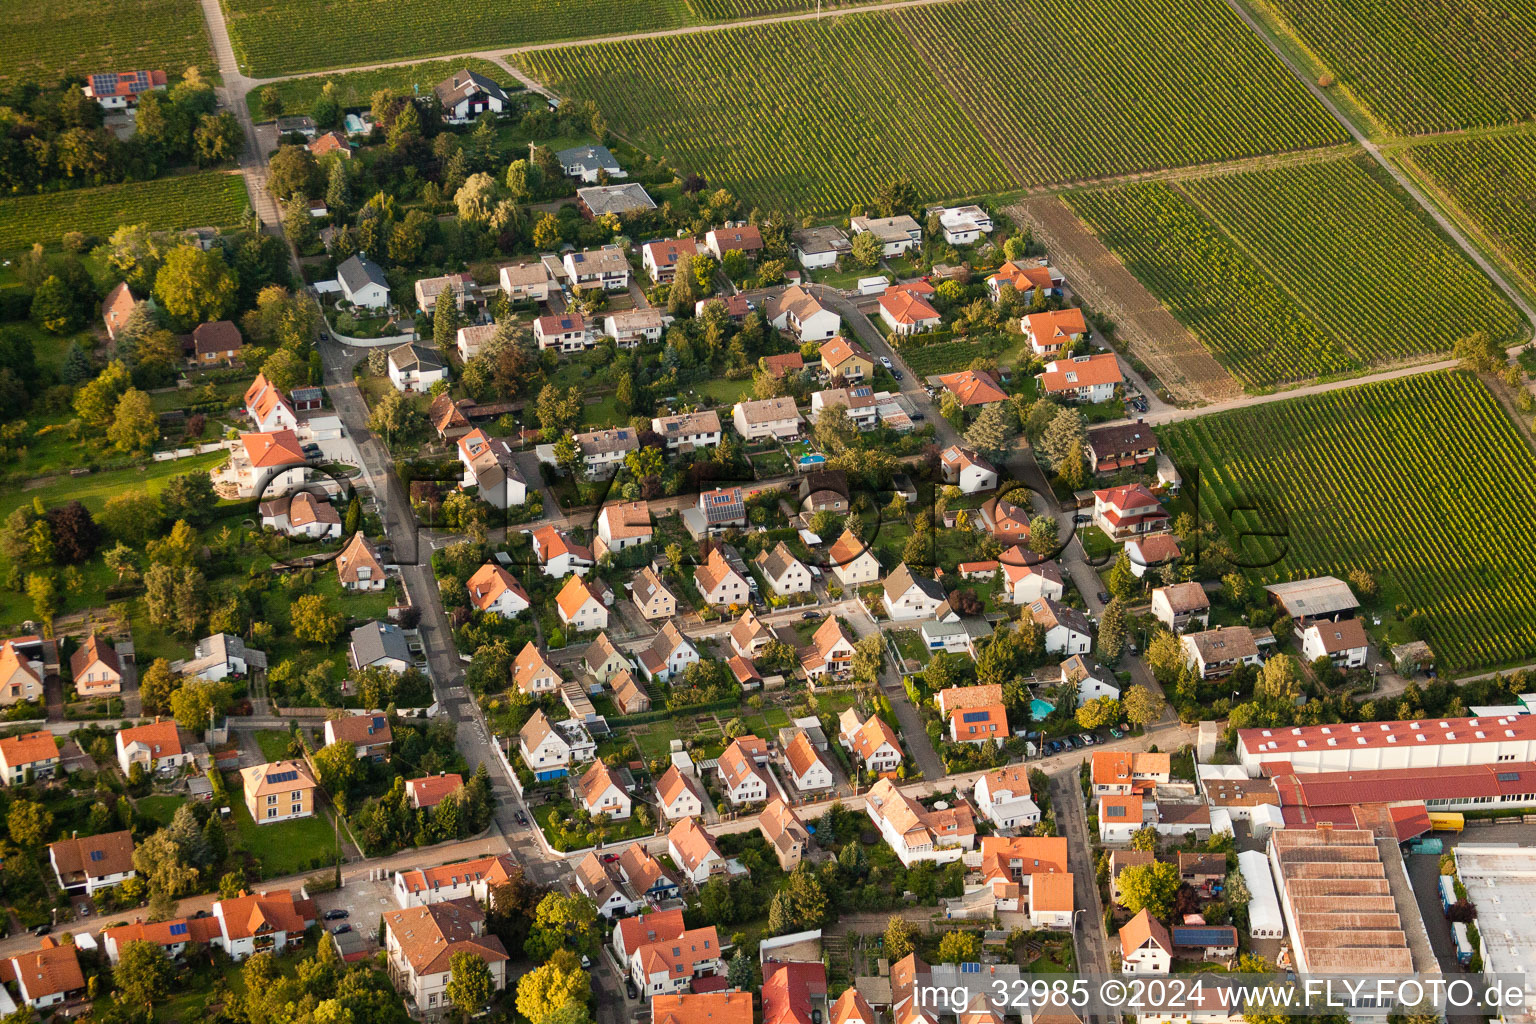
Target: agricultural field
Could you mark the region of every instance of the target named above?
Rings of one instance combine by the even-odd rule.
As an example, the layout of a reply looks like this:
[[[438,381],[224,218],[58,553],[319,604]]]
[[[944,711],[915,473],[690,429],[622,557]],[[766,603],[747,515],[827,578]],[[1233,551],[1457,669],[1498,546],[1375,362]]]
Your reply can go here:
[[[1445,197],[1474,225],[1531,291],[1536,291],[1536,233],[1532,227],[1536,209],[1536,137],[1529,135],[1451,139],[1425,143],[1402,152],[1403,161],[1429,178]]]
[[[417,64],[282,80],[273,84],[279,92],[285,115],[308,114],[327,81],[335,85],[338,100],[343,108],[367,107],[374,92],[385,88],[428,95],[438,83],[465,68],[484,75],[508,88],[506,71],[494,62],[477,58],[466,58],[461,60],[426,62]],[[261,102],[262,89],[252,89],[247,95],[247,103],[253,115],[259,120],[263,118]]]
[[[1258,389],[1352,372],[1371,364],[1450,350],[1457,339],[1480,329],[1504,345],[1518,341],[1524,331],[1519,316],[1491,284],[1359,158],[1162,183],[1158,182],[1067,194],[1066,200],[1122,259],[1133,273],[1211,348],[1214,355],[1249,388]],[[1434,301],[1426,301],[1426,281],[1437,281]]]
[[[83,0],[65,5],[16,2],[0,5],[0,89],[24,82],[51,84],[68,75],[85,76],[98,71],[123,71],[141,68],[163,69],[175,77],[194,64],[209,72],[213,67],[211,49],[198,0]]]
[[[890,15],[912,48],[973,117],[1023,185],[1072,181],[1320,146],[1345,140],[1343,130],[1221,0],[1160,4],[1136,0],[959,0],[897,10]]]
[[[1526,121],[1536,116],[1536,68],[1531,45],[1536,38],[1536,0],[1260,0],[1260,4],[1312,57],[1327,68],[1338,84],[1389,133],[1417,134]]]
[[[232,41],[243,72],[258,77],[322,70],[342,64],[358,65],[585,37],[678,27],[696,21],[685,0],[532,0],[512,10],[491,0],[466,0],[448,12],[426,0],[223,0]]]
[[[1525,497],[1536,489],[1536,458],[1491,394],[1472,374],[1455,371],[1424,374],[1183,421],[1159,428],[1160,442],[1181,466],[1199,466],[1199,513],[1237,546],[1235,526],[1255,530],[1256,521],[1231,522],[1225,509],[1255,500],[1270,508],[1268,526],[1282,528],[1281,538],[1251,537],[1241,546],[1256,579],[1269,582],[1363,569],[1379,582],[1381,607],[1399,616],[1418,611],[1439,665],[1454,672],[1529,660],[1536,655],[1536,530]]]
[[[147,223],[151,230],[168,231],[197,226],[233,226],[243,221],[249,207],[244,179],[238,174],[207,172],[145,181],[0,199],[0,252],[28,248],[35,240],[54,246],[65,232],[75,230],[103,237],[120,224]]]
[[[1006,189],[1011,176],[953,98],[927,76],[913,73],[910,63],[890,59],[910,46],[890,20],[882,16],[854,14],[835,19],[751,26],[714,33],[606,43],[516,55],[525,70],[563,96],[596,101],[617,134],[745,198],[749,204],[826,214],[869,202],[889,180],[906,176],[923,196],[969,196]]]

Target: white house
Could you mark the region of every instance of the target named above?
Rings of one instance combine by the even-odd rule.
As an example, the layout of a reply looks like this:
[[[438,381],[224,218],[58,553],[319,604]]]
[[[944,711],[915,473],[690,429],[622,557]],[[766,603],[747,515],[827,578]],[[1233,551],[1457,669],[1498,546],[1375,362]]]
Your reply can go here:
[[[1335,622],[1325,621],[1315,622],[1306,628],[1302,635],[1302,656],[1309,661],[1327,657],[1335,667],[1350,669],[1365,667],[1369,652],[1369,641],[1361,620],[1351,618]]]
[[[951,445],[940,454],[940,468],[944,483],[957,486],[963,494],[973,494],[992,490],[998,486],[998,471],[986,460],[974,452],[957,445]]]
[[[893,620],[933,619],[946,598],[942,585],[938,581],[914,575],[906,564],[902,563],[884,582],[883,605],[888,616]]]
[[[152,91],[165,91],[169,82],[164,70],[136,70],[127,72],[101,72],[91,73],[82,89],[83,95],[93,100],[104,110],[121,110],[136,104],[141,94]]]
[[[338,266],[337,283],[343,298],[354,305],[376,309],[383,309],[389,306],[390,291],[388,281],[382,269],[362,254],[354,254]]]
[[[1032,619],[1045,631],[1045,648],[1047,653],[1058,653],[1068,655],[1088,653],[1092,645],[1092,631],[1086,616],[1080,611],[1061,604],[1049,597],[1040,597],[1027,606]]]
[[[583,472],[590,479],[611,477],[623,462],[628,453],[640,448],[636,432],[625,427],[604,429],[572,435],[581,452]]]
[[[192,763],[192,755],[184,747],[175,721],[167,720],[131,727],[117,732],[115,741],[118,763],[125,776],[129,774],[132,764],[139,763],[150,775],[164,768],[178,767]]]
[[[283,430],[296,431],[299,425],[297,415],[288,397],[280,390],[270,384],[263,374],[259,373],[246,391],[244,397],[244,407],[257,431],[269,433]]]
[[[557,611],[561,622],[578,632],[594,631],[608,628],[608,611],[604,603],[591,588],[587,586],[581,577],[573,574],[556,597]]]
[[[792,285],[779,295],[769,298],[765,308],[765,318],[777,329],[793,333],[802,342],[818,342],[830,340],[838,334],[841,323],[839,315],[816,300],[810,292],[798,285]]]
[[[1196,668],[1201,679],[1214,678],[1230,674],[1239,664],[1258,665],[1263,663],[1252,630],[1245,626],[1218,627],[1214,629],[1183,635],[1180,640],[1185,652],[1186,664]]]
[[[1171,938],[1162,924],[1152,917],[1147,909],[1143,909],[1120,929],[1119,935],[1122,957],[1121,972],[1125,974],[1153,975],[1164,975],[1170,972],[1173,947]]]
[[[49,844],[49,860],[60,888],[73,894],[92,895],[98,891],[112,887],[136,875],[133,860],[134,844],[131,832],[125,830],[85,837],[71,837]]]
[[[1028,828],[1038,823],[1040,816],[1039,806],[1032,799],[1027,766],[1023,764],[1012,764],[980,775],[975,782],[973,794],[977,810],[998,829]]]
[[[604,505],[599,514],[596,531],[600,543],[594,547],[599,555],[607,551],[619,551],[649,542],[655,537],[648,503],[642,500],[629,502],[613,502]]]
[[[592,333],[584,317],[580,313],[567,312],[542,316],[535,321],[533,332],[539,350],[556,349],[565,353],[579,352],[591,347],[593,343]]]
[[[1100,842],[1111,845],[1129,844],[1133,835],[1144,826],[1146,802],[1140,792],[1122,795],[1103,795],[1098,798],[1098,811]]]
[[[657,309],[647,308],[609,313],[603,318],[603,329],[605,336],[613,338],[618,348],[632,348],[643,343],[660,341],[665,325],[662,313]]]
[[[1155,495],[1142,484],[1130,484],[1094,491],[1093,523],[1114,541],[1122,542],[1165,530],[1169,521],[1169,514]]]
[[[750,589],[744,577],[729,564],[719,548],[714,547],[705,562],[695,569],[694,582],[705,603],[715,606],[745,605],[749,603]]]
[[[509,855],[502,854],[420,868],[395,871],[393,892],[397,907],[405,908],[466,899],[482,902],[489,900],[493,889],[511,879],[518,868]]]
[[[641,669],[649,681],[664,682],[679,676],[690,666],[701,660],[697,649],[681,632],[670,618],[663,623],[655,636],[651,645],[637,653]]]
[[[241,637],[232,634],[218,633],[195,642],[192,658],[186,661],[173,663],[171,667],[173,672],[217,682],[231,676],[249,676],[256,670],[267,670],[267,658],[264,652],[246,646]]]
[[[408,1004],[421,1016],[433,1022],[456,1012],[448,993],[454,956],[464,952],[486,963],[491,990],[496,993],[506,988],[508,956],[499,938],[484,931],[485,913],[472,904],[446,902],[390,911],[382,915],[388,972],[395,989],[409,996]]]
[[[374,620],[354,628],[350,635],[348,657],[352,667],[359,670],[375,667],[381,667],[398,674],[404,672],[412,666],[414,659],[402,630],[397,625]]]
[[[60,943],[51,936],[44,936],[38,949],[22,951],[7,959],[5,965],[14,978],[21,1001],[28,1008],[40,1010],[63,1003],[69,994],[85,989],[86,983],[79,963],[76,946],[70,943]],[[4,1001],[11,1002],[8,992]]]
[[[510,619],[527,610],[531,603],[529,596],[521,584],[507,569],[493,562],[488,562],[475,572],[465,584],[471,603],[477,610]]]
[[[942,233],[946,244],[957,246],[971,245],[978,241],[982,234],[990,234],[994,228],[993,218],[983,209],[975,204],[965,206],[945,208],[939,210]]]
[[[729,863],[721,852],[713,837],[691,816],[679,821],[668,833],[668,853],[687,881],[700,886],[713,874],[729,871]]]
[[[629,288],[630,266],[623,250],[614,244],[600,249],[566,253],[563,259],[566,275],[573,286],[584,288],[600,288],[607,292],[625,291]]]
[[[878,774],[895,771],[903,759],[899,739],[890,725],[877,715],[865,718],[853,707],[844,710],[839,717],[839,743],[855,757],[860,767],[867,772]]]
[[[544,302],[548,300],[552,287],[559,288],[549,265],[542,260],[534,260],[501,266],[498,275],[500,291],[511,301]]]
[[[1102,697],[1120,699],[1120,689],[1115,684],[1115,676],[1086,654],[1075,654],[1059,664],[1063,682],[1077,680],[1077,706],[1081,707],[1089,701]]]
[[[554,155],[566,176],[575,178],[587,184],[597,184],[602,176],[611,179],[621,179],[628,176],[608,147],[600,145],[587,145],[560,150]]]
[[[733,409],[733,423],[738,433],[748,441],[769,438],[783,440],[793,439],[800,434],[802,418],[792,397],[783,396],[775,398],[739,402]]]
[[[606,817],[613,820],[629,819],[632,809],[632,800],[616,773],[598,759],[574,784],[574,791],[586,811],[594,817]]]
[[[796,789],[803,793],[813,793],[831,789],[834,784],[834,778],[830,769],[804,730],[799,730],[784,750],[784,763],[788,774]]]
[[[749,735],[736,738],[724,751],[717,762],[722,791],[732,805],[739,806],[765,802],[769,796],[771,787],[763,767],[770,757],[767,743],[759,737]]]
[[[434,91],[448,120],[461,123],[473,120],[484,112],[503,113],[508,103],[507,94],[497,83],[483,75],[467,69],[462,69],[434,87]]]
[[[915,248],[921,244],[922,228],[911,215],[902,214],[897,216],[876,218],[857,216],[850,219],[850,227],[855,237],[866,232],[874,235],[881,243],[883,256],[888,257],[898,256]]]
[[[1194,581],[1155,588],[1152,593],[1151,610],[1153,617],[1173,632],[1180,632],[1193,624],[1203,628],[1208,627],[1210,602],[1202,584]]]
[[[834,226],[826,225],[797,230],[792,235],[794,252],[799,263],[808,270],[833,266],[841,256],[851,251],[851,242],[842,230]]]
[[[447,378],[447,369],[435,351],[419,344],[407,343],[389,351],[387,372],[391,382],[397,390],[404,392],[426,392],[437,382]]]
[[[1045,397],[1098,404],[1113,399],[1118,388],[1124,381],[1115,353],[1111,352],[1057,360],[1047,363],[1042,372],[1035,376]]]
[[[812,576],[806,566],[798,560],[783,541],[779,541],[773,548],[762,551],[754,560],[754,564],[763,574],[774,593],[783,596],[811,592]]]
[[[541,709],[537,709],[519,732],[519,752],[524,763],[540,781],[564,777],[572,760],[572,746],[553,725]]]
[[[663,817],[671,822],[703,814],[702,802],[695,787],[676,765],[671,765],[657,783],[658,806]]]
[[[714,409],[652,418],[652,430],[664,439],[668,451],[690,452],[701,448],[717,446],[721,442],[722,433],[719,415]]]
[[[576,543],[552,524],[546,524],[531,534],[533,552],[545,575],[560,579],[572,574],[583,575],[592,568],[595,563],[593,552],[589,547]]]
[[[828,551],[828,559],[831,571],[841,585],[847,588],[873,583],[879,579],[881,566],[878,559],[866,543],[846,529]]]
[[[270,528],[291,537],[301,537],[313,540],[325,538],[335,539],[341,537],[343,524],[341,514],[330,502],[309,491],[300,491],[291,495],[262,502],[258,509],[263,528]]]
[[[502,509],[524,504],[527,500],[527,485],[509,444],[504,439],[488,437],[483,430],[476,428],[459,438],[457,445],[459,460],[464,469],[461,485],[465,487],[476,486],[480,498],[495,508]]]
[[[962,799],[956,804],[930,810],[904,794],[887,778],[881,778],[866,794],[866,812],[906,868],[924,860],[942,864],[957,862],[975,845],[976,831],[970,805]]]
[[[1065,592],[1064,579],[1059,566],[1054,560],[1045,559],[1016,545],[1004,552],[1000,560],[1007,593],[1013,604],[1020,605],[1029,604],[1042,598],[1060,602]]]

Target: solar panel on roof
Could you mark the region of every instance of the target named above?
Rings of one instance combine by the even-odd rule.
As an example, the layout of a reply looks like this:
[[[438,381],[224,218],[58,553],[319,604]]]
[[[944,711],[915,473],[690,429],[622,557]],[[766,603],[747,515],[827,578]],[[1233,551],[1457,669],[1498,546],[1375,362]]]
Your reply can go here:
[[[271,775],[267,777],[267,783],[276,783],[293,781],[297,779],[298,775],[297,771],[286,771]]]
[[[179,922],[170,925],[169,931],[171,935],[184,935],[188,934],[188,924]]]
[[[1519,773],[1513,772],[1499,772],[1497,775],[1497,781],[1504,782],[1519,782],[1521,777]]]
[[[1171,930],[1175,945],[1188,946],[1220,946],[1233,944],[1233,932],[1225,927],[1176,927]]]
[[[100,861],[104,859],[104,851],[98,850],[93,850],[89,852],[91,861]]]
[[[989,720],[989,713],[985,711],[971,711],[963,713],[962,718],[963,722],[979,722]]]

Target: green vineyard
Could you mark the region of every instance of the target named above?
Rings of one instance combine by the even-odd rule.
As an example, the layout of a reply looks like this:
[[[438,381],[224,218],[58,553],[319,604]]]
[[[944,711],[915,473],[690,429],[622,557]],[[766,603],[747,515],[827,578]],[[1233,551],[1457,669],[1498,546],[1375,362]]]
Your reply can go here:
[[[0,88],[24,82],[53,83],[68,74],[84,76],[97,71],[123,71],[141,68],[162,69],[175,77],[194,64],[211,71],[212,57],[205,25],[197,0],[81,0],[64,5],[18,2],[0,3]]]
[[[1530,120],[1536,113],[1536,0],[1262,0],[1336,77],[1338,82],[1391,132],[1417,134]]]
[[[334,83],[338,100],[343,108],[368,106],[375,91],[384,88],[422,94],[430,93],[436,84],[465,68],[483,74],[506,87],[510,85],[506,71],[491,61],[475,58],[464,58],[456,60],[431,62],[284,80],[274,83],[282,100],[284,114],[308,114],[327,82]],[[253,115],[262,118],[261,98],[262,89],[251,89],[246,98]]]
[[[1063,182],[1324,145],[1346,140],[1343,130],[1220,0],[1197,0],[1170,5],[1139,0],[958,0],[897,10],[890,15],[933,74],[948,85],[1024,184]]]
[[[1405,151],[1405,160],[1428,176],[1487,237],[1532,291],[1536,290],[1536,170],[1536,137],[1522,136],[1472,138],[1432,142]]]
[[[563,96],[596,101],[616,130],[674,162],[759,203],[825,214],[865,202],[892,176],[905,175],[929,198],[961,197],[1015,186],[1075,180],[1332,144],[1345,139],[1342,130],[1218,0],[1159,7],[1134,0],[954,0],[944,3],[814,22],[779,23],[713,33],[544,50],[516,55],[528,72]]]
[[[35,241],[56,245],[63,233],[74,230],[105,237],[119,224],[147,223],[151,230],[168,231],[197,226],[232,226],[241,222],[249,210],[245,180],[238,174],[207,172],[142,182],[0,199],[0,251],[12,251],[30,246]]]
[[[1192,179],[1175,184],[1153,183],[1069,194],[1065,198],[1138,277],[1247,387],[1260,388],[1329,376],[1381,362],[1450,351],[1457,339],[1478,330],[1507,346],[1524,334],[1520,316],[1486,278],[1359,158]]]
[[[1199,512],[1238,548],[1236,528],[1257,529],[1245,512],[1234,525],[1226,509],[1257,502],[1284,531],[1281,539],[1250,537],[1238,550],[1253,566],[1253,576],[1267,582],[1363,569],[1380,583],[1385,610],[1401,605],[1422,614],[1438,665],[1456,671],[1528,660],[1536,655],[1536,521],[1531,518],[1529,496],[1536,492],[1536,459],[1490,393],[1469,373],[1447,372],[1422,375],[1183,421],[1160,428],[1158,438],[1180,466],[1199,469]]]
[[[884,16],[852,14],[835,19],[752,26],[713,33],[583,46],[519,54],[523,67],[564,97],[596,100],[616,132],[756,204],[818,213],[845,212],[853,202],[867,203],[881,186],[894,178],[907,177],[924,196],[965,196],[1002,190],[1010,181],[1000,161],[945,90],[891,56],[908,51],[904,38]]]

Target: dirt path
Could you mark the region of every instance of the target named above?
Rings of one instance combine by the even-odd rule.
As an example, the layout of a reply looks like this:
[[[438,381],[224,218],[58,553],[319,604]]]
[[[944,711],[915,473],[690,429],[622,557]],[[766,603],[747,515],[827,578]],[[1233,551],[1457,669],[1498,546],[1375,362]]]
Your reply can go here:
[[[1015,221],[1026,223],[1051,252],[1053,261],[1088,305],[1111,316],[1134,356],[1156,375],[1164,389],[1180,403],[1217,403],[1241,398],[1244,391],[1189,329],[1179,322],[1057,196],[1044,196],[1028,199],[1006,211]]]

